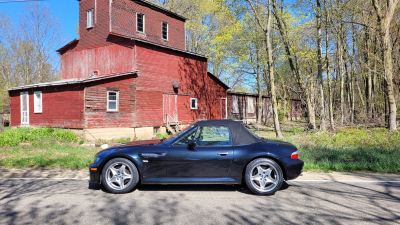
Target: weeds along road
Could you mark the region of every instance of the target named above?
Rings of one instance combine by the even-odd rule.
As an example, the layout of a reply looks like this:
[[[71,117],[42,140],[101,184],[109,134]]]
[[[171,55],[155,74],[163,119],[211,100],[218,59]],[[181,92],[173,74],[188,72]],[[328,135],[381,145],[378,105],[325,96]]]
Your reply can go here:
[[[318,182],[289,181],[273,196],[258,196],[251,194],[247,188],[239,185],[232,186],[216,185],[192,186],[188,185],[148,186],[141,186],[132,193],[121,195],[115,195],[103,192],[99,185],[89,184],[87,179],[16,179],[0,178],[0,224],[310,224],[383,224],[400,223],[400,182]]]

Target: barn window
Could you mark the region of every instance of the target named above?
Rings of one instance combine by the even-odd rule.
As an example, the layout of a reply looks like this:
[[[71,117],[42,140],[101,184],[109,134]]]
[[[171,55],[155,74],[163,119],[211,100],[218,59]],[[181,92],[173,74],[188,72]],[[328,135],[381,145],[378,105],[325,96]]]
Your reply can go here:
[[[198,102],[197,98],[192,98],[191,97],[190,102],[191,109],[198,109]]]
[[[93,9],[91,9],[87,11],[87,28],[92,28],[93,26]]]
[[[232,97],[233,103],[232,101],[233,107],[233,108],[232,112],[235,113],[239,113],[239,107],[238,100],[238,96],[233,95]]]
[[[248,97],[247,100],[248,100],[247,111],[248,113],[252,113],[256,112],[254,110],[253,98],[252,97]]]
[[[168,40],[168,23],[164,22],[162,22],[162,39],[167,40]]]
[[[141,13],[137,13],[137,31],[140,32],[144,33],[145,31],[145,18],[144,14]]]
[[[34,92],[34,113],[42,113],[42,93],[41,91],[38,91]]]
[[[298,107],[297,102],[294,102],[294,109],[296,113],[298,111]]]
[[[119,105],[119,92],[117,91],[108,91],[107,94],[107,111],[118,111]]]

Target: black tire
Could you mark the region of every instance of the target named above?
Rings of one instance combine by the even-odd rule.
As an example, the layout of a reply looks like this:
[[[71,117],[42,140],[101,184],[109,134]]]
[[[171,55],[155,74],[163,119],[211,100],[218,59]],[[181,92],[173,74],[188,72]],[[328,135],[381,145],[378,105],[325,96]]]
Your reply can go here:
[[[245,178],[246,184],[251,191],[256,194],[261,195],[272,195],[279,190],[282,185],[284,179],[282,170],[280,166],[274,160],[266,158],[259,158],[252,161],[247,165],[245,173]]]
[[[135,188],[139,181],[139,175],[138,171],[136,167],[130,160],[123,158],[115,158],[108,161],[103,168],[102,173],[102,184],[108,191],[112,193],[119,194],[126,193],[131,191]],[[130,180],[129,178],[130,175]]]

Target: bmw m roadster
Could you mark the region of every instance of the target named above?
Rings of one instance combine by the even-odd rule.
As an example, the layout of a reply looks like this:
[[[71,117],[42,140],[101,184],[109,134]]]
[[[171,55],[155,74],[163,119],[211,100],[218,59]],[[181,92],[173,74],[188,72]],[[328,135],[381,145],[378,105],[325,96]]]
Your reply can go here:
[[[103,184],[106,189],[112,193],[124,193],[132,191],[138,183],[145,184],[239,184],[246,183],[249,189],[253,192],[260,195],[270,195],[279,190],[284,180],[296,179],[301,173],[304,163],[298,157],[296,146],[285,142],[260,138],[249,131],[239,122],[228,120],[209,120],[207,121],[200,121],[189,126],[180,132],[166,139],[159,140],[137,141],[115,146],[96,153],[94,162],[89,167],[91,182]]]

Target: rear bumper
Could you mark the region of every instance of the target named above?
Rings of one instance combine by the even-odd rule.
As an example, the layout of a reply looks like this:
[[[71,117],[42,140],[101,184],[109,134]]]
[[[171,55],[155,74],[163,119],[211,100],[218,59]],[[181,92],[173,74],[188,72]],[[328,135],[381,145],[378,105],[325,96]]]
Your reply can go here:
[[[285,158],[282,160],[286,167],[286,179],[289,180],[295,179],[302,173],[303,165],[304,167],[304,163],[303,161],[298,159]]]
[[[90,181],[92,183],[100,183],[100,172],[98,166],[99,165],[97,165],[93,163],[89,165]],[[97,170],[94,170],[95,169]]]

